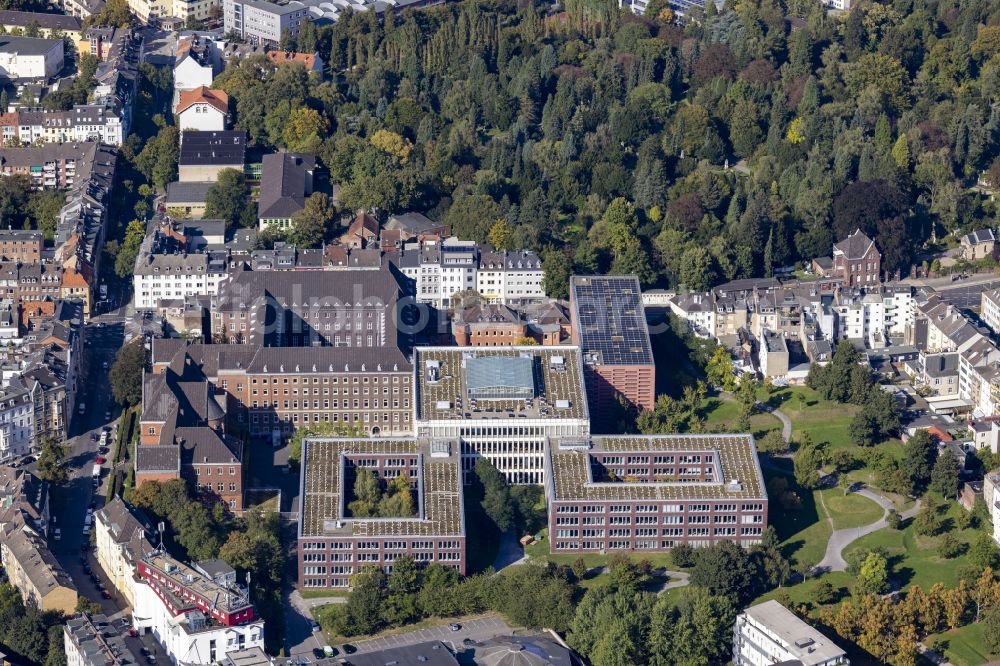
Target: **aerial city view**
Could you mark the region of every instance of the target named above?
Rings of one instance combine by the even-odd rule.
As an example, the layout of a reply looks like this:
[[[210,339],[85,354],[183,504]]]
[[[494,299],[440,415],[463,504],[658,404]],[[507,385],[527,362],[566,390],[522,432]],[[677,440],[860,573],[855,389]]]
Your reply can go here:
[[[0,0],[0,666],[971,666],[1000,663],[1000,0]]]

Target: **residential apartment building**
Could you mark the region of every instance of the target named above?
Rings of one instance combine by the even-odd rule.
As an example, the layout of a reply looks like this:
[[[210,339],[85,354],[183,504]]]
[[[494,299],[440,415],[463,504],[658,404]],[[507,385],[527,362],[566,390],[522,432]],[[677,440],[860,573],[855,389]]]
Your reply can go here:
[[[260,192],[258,207],[258,218],[260,232],[270,227],[282,230],[289,230],[294,216],[303,209],[307,198],[313,193],[313,183],[316,164],[315,156],[295,153],[280,152],[265,155],[262,160]]]
[[[139,513],[130,507],[119,497],[116,496],[94,514],[95,554],[99,565],[111,583],[129,604],[134,607],[136,602],[136,587],[138,583],[138,562],[147,554],[154,550],[153,540],[155,535],[154,527]]]
[[[759,543],[767,522],[768,498],[752,435],[725,435],[611,436],[580,439],[567,438],[552,442],[546,451],[546,498],[548,502],[550,546],[553,553],[666,550],[681,544],[703,547],[729,540],[745,547]]]
[[[992,535],[995,541],[1000,545],[1000,469],[988,472],[984,475],[983,486],[983,497],[991,517],[992,527]]]
[[[570,283],[570,304],[573,343],[579,346],[584,365],[588,401],[596,430],[605,432],[612,427],[618,396],[624,398],[631,407],[637,411],[653,409],[655,399],[655,367],[638,278],[634,276],[572,276]]]
[[[40,146],[0,148],[0,175],[6,176],[16,174],[28,175],[35,190],[52,189],[70,189],[78,182],[78,178],[87,176],[92,169],[99,150],[99,142],[87,141],[80,143],[48,144]]]
[[[487,302],[508,305],[518,305],[539,301],[545,297],[542,283],[544,275],[541,259],[536,253],[525,249],[520,252],[497,251],[483,248],[479,255],[479,263],[476,273],[476,290]]]
[[[106,616],[82,613],[67,621],[63,628],[65,653],[67,666],[134,666],[140,662],[127,646],[119,631]]]
[[[43,234],[39,231],[6,229],[0,229],[0,258],[5,262],[11,262],[35,264],[41,262],[41,253],[44,246]],[[0,151],[0,164],[4,157]]]
[[[303,442],[298,542],[298,582],[303,589],[349,587],[351,576],[370,564],[391,573],[393,560],[408,555],[421,564],[437,563],[466,573],[466,542],[461,472],[457,442],[441,441],[431,442],[409,438],[377,438],[369,440],[330,439],[308,439]],[[352,516],[349,509],[355,480],[359,473],[373,473],[382,484],[403,475],[411,482],[415,511],[414,515],[374,520]]]
[[[211,87],[216,75],[221,72],[221,61],[214,42],[208,38],[197,35],[179,37],[173,72],[174,90],[174,107],[176,107],[181,92]]]
[[[97,84],[86,104],[77,104],[69,111],[51,111],[40,108],[23,108],[0,116],[0,130],[6,146],[16,141],[22,144],[57,143],[97,141],[113,146],[120,146],[131,130],[132,111],[138,88],[139,73],[138,69],[142,38],[139,34],[130,30],[121,29],[114,31],[112,41],[107,47],[107,58],[99,63],[95,76]],[[55,40],[61,49],[62,40]]]
[[[174,663],[195,666],[208,666],[223,661],[229,654],[242,650],[263,647],[264,621],[258,618],[245,588],[225,581],[218,581],[196,568],[182,563],[160,549],[139,557],[137,568],[140,582],[136,588],[136,600],[133,610],[133,624],[139,631],[152,633]]]
[[[451,300],[454,295],[476,288],[476,272],[478,265],[478,247],[474,241],[463,241],[453,237],[440,240],[427,240],[422,243],[407,243],[401,250],[398,260],[400,271],[415,282],[416,301],[431,304],[436,308],[447,309],[451,304]]]
[[[62,39],[49,39],[4,35],[0,39],[0,75],[9,80],[19,82],[33,81],[38,82],[45,82],[53,78],[62,70],[64,63],[64,43]]]
[[[0,528],[0,559],[9,583],[17,589],[25,603],[34,603],[41,611],[58,611],[69,615],[76,611],[78,595],[75,585],[49,549],[44,539],[44,533],[32,522],[19,518],[10,523],[4,522]]]
[[[227,126],[229,98],[223,90],[215,90],[202,86],[190,91],[182,91],[179,95],[179,100],[175,108],[175,112],[179,118],[179,125],[182,129],[204,131],[224,131]]]
[[[432,304],[435,308],[446,309],[450,307],[454,296],[463,292],[474,291],[488,303],[517,306],[538,302],[546,297],[542,287],[544,275],[540,260],[534,252],[498,252],[488,247],[450,237],[441,239],[432,234],[413,242],[403,242],[394,260],[403,274],[414,281],[416,302]],[[401,229],[398,223],[394,229]]]
[[[30,393],[16,379],[11,385],[0,388],[0,464],[7,464],[31,452],[34,448],[36,443],[34,423],[34,408]]]
[[[277,45],[285,31],[295,40],[303,21],[311,20],[323,23],[336,22],[346,10],[356,12],[371,10],[381,13],[385,11],[399,12],[404,9],[424,7],[437,4],[443,0],[394,0],[390,3],[381,3],[370,0],[351,0],[340,3],[333,3],[322,0],[292,0],[286,4],[278,4],[265,0],[223,0],[224,32],[233,33],[254,45]]]
[[[278,4],[264,0],[223,0],[223,26],[225,34],[233,34],[255,45],[278,45],[283,34],[288,34],[292,40],[296,39],[302,22],[310,18],[309,6],[296,0],[285,4]]]
[[[139,252],[133,277],[136,310],[152,310],[158,307],[161,301],[169,299],[183,299],[191,296],[202,295],[206,296],[218,293],[219,286],[228,276],[228,260],[225,252],[180,253],[176,254],[147,253]]]
[[[842,664],[848,666],[850,662],[846,652],[823,634],[809,625],[776,601],[770,600],[748,608],[738,615],[734,629],[733,656],[733,666],[771,666],[782,663],[796,663],[805,666],[833,666]]]
[[[1000,289],[982,290],[981,296],[979,317],[992,333],[996,334],[1000,333]]]
[[[82,20],[101,12],[105,4],[104,0],[53,0],[49,3],[58,7],[67,14]]]

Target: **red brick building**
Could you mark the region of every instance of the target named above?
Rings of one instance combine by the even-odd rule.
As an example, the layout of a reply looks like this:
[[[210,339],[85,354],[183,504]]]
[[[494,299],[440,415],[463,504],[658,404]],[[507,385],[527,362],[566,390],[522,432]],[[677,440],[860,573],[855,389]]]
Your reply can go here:
[[[197,487],[207,501],[223,501],[234,514],[243,512],[243,442],[227,432],[226,396],[206,373],[198,346],[170,346],[173,353],[169,361],[162,357],[143,378],[143,408],[140,420],[140,440],[136,453],[135,469],[137,485],[152,481],[165,481],[177,478],[185,478]]]
[[[641,290],[637,276],[573,276],[570,283],[570,306],[573,343],[580,347],[584,365],[587,393],[594,432],[607,432],[614,426],[615,402],[620,395],[636,410],[651,410],[655,402],[655,368],[650,339],[641,298]]]
[[[528,326],[517,311],[507,306],[498,304],[476,304],[456,313],[452,322],[452,333],[456,345],[462,347],[483,347],[510,346],[528,335]]]
[[[40,231],[5,229],[0,231],[0,256],[3,260],[29,264],[35,264],[40,263],[43,246],[43,236]]]
[[[832,260],[832,273],[842,279],[842,284],[848,287],[863,286],[873,286],[881,283],[881,255],[873,241],[859,230],[857,230],[844,240],[834,245]]]
[[[303,442],[298,543],[298,580],[301,588],[348,588],[350,577],[366,565],[374,565],[390,573],[394,559],[404,555],[411,556],[419,564],[438,563],[466,573],[466,544],[460,458],[457,442],[438,442],[409,438],[377,438],[368,440],[310,439]],[[411,481],[415,511],[414,515],[395,518],[366,519],[352,517],[349,508],[355,476],[362,470],[372,471],[382,484],[404,473]]]
[[[752,435],[596,436],[589,441],[567,440],[551,443],[547,450],[547,467],[551,470],[546,483],[549,522],[550,552],[557,554],[618,551],[664,551],[684,543],[698,548],[729,540],[746,547],[760,542],[767,525],[768,499]]]

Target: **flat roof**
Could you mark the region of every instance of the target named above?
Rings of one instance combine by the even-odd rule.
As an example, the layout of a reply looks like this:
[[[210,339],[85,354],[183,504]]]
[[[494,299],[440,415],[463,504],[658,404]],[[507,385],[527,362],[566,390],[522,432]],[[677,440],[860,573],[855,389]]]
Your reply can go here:
[[[524,346],[496,348],[446,347],[418,347],[413,351],[417,372],[417,420],[462,419],[588,419],[579,348],[570,346]],[[534,381],[534,396],[529,399],[513,397],[509,398],[479,400],[474,405],[470,399],[470,388],[475,389],[480,383],[490,381],[479,371],[493,367],[496,362],[483,359],[527,359],[516,362],[518,370],[512,374],[522,377],[510,380],[523,382],[525,363],[531,363]]]
[[[181,133],[179,165],[243,165],[245,160],[246,140],[246,134],[242,130],[234,131],[207,131],[186,130]]]
[[[459,443],[401,437],[360,439],[342,438],[311,438],[303,441],[299,537],[355,537],[464,536],[464,527],[460,451]],[[418,458],[418,491],[415,500],[417,516],[404,518],[356,518],[344,515],[343,465],[345,456],[405,456]]]
[[[653,365],[654,362],[639,281],[636,276],[573,276],[570,281],[571,299],[576,329],[573,333],[579,341],[585,363],[592,365]]]
[[[752,434],[686,434],[682,435],[616,436],[592,437],[586,441],[566,439],[550,441],[547,465],[551,473],[551,499],[557,501],[689,500],[698,499],[764,499],[767,495]],[[644,483],[638,482],[593,482],[592,454],[618,452],[629,454],[663,454],[706,453],[712,455],[717,470],[711,481],[675,481]]]
[[[430,641],[411,645],[389,648],[384,650],[350,655],[349,660],[353,666],[385,666],[390,664],[396,666],[458,666],[459,662],[443,643],[439,641]]]
[[[759,625],[764,627],[781,641],[785,649],[796,656],[804,666],[826,662],[846,655],[845,651],[819,631],[802,620],[775,600],[770,600],[745,609],[744,613]]]
[[[61,45],[62,40],[58,39],[47,39],[6,35],[0,36],[0,52],[15,52],[21,55],[45,55],[54,49],[57,45]]]

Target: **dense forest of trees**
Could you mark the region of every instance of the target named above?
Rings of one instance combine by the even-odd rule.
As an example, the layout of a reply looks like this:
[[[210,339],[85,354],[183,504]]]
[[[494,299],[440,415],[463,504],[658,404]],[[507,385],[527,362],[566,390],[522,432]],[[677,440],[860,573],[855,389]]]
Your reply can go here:
[[[773,267],[829,253],[833,241],[860,227],[878,241],[887,271],[908,271],[917,249],[930,238],[996,217],[994,205],[972,188],[981,174],[997,181],[1000,74],[1000,8],[984,0],[959,3],[924,0],[861,1],[845,16],[828,15],[816,0],[747,0],[688,14],[681,27],[659,1],[646,18],[621,12],[608,0],[568,0],[559,12],[531,3],[469,1],[379,19],[372,13],[348,14],[330,27],[305,26],[298,37],[298,49],[319,52],[331,75],[324,83],[297,67],[275,67],[260,56],[231,65],[215,82],[235,99],[235,121],[261,146],[318,151],[335,181],[342,184],[345,207],[377,207],[382,213],[417,208],[450,223],[462,237],[485,241],[499,218],[509,225],[509,243],[543,251],[556,296],[569,271],[624,270],[638,273],[644,281],[703,288],[726,279],[770,274]]]

